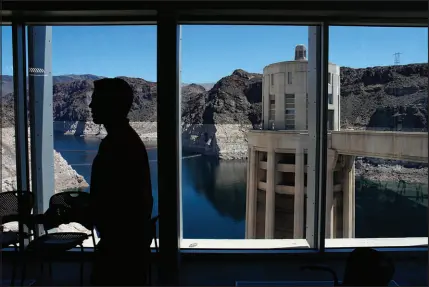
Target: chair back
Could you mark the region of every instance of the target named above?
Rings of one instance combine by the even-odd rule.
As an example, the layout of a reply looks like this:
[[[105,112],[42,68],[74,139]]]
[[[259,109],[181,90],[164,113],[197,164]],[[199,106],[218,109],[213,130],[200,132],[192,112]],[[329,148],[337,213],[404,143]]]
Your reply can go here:
[[[29,222],[26,221],[30,218],[34,203],[34,196],[32,192],[24,191],[10,191],[8,192],[0,192],[0,224],[4,224],[10,222],[16,221],[20,221],[25,224]]]
[[[46,231],[47,230],[58,227],[62,224],[67,224],[73,222],[79,223],[92,232],[94,227],[92,221],[90,206],[90,197],[89,193],[77,191],[71,191],[69,192],[62,192],[55,194],[50,198],[49,207],[45,214],[44,226]]]

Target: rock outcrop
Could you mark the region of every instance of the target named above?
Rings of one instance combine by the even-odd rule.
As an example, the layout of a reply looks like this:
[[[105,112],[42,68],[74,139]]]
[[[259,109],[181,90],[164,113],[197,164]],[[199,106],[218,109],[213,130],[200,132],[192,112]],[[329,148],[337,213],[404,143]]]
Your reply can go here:
[[[223,78],[214,85],[213,88],[206,93],[201,93],[201,91],[192,97],[184,99],[183,104],[186,108],[182,110],[182,142],[185,149],[202,152],[206,154],[213,155],[223,159],[228,159],[243,158],[247,157],[247,143],[246,132],[254,126],[260,123],[261,113],[262,79],[260,74],[249,73],[242,70],[235,70],[231,75]]]
[[[357,158],[355,162],[356,172],[357,177],[361,176],[369,180],[376,182],[398,182],[402,180],[408,183],[421,183],[428,184],[428,168],[427,164],[406,162],[369,158]]]
[[[16,164],[15,141],[15,132],[13,128],[3,128],[1,131],[1,145],[2,149],[1,153],[2,159],[1,167],[2,177],[2,191],[9,191],[16,190],[17,186],[16,179]],[[55,187],[55,192],[59,192],[68,189],[84,188],[89,186],[83,177],[76,172],[59,153],[54,150],[54,165]]]
[[[428,64],[409,64],[411,65],[375,67],[362,69],[356,69],[341,67],[341,124],[343,128],[361,128],[366,129],[391,130],[427,131],[428,127],[427,120],[428,74]]]

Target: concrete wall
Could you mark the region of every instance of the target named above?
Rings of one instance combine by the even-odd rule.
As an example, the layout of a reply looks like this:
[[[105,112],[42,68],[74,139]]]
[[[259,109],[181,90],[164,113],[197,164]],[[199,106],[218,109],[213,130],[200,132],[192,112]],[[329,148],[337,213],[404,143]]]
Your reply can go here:
[[[398,132],[361,131],[339,131],[331,133],[331,145],[330,147],[336,150],[341,154],[391,159],[428,163],[428,133]]]
[[[246,238],[289,238],[300,239],[304,238],[306,193],[305,181],[306,175],[308,179],[311,174],[307,174],[308,164],[304,164],[304,157],[309,147],[309,137],[307,132],[259,130],[248,132],[249,156],[252,160],[248,161],[248,174],[259,176],[248,177],[247,194],[248,199],[246,213],[247,222],[246,229]],[[419,161],[427,163],[427,133],[407,133],[360,131],[334,131],[328,135],[326,194],[326,238],[354,238],[354,214],[355,198],[354,194],[355,170],[354,164],[355,156],[361,155],[365,156]],[[337,183],[333,178],[337,172]]]
[[[300,60],[296,61],[291,61],[275,63],[265,67],[263,73],[263,129],[274,129],[269,119],[270,111],[270,95],[275,97],[275,111],[274,130],[280,130],[287,129],[285,121],[285,94],[294,94],[295,102],[295,130],[307,130],[307,108],[308,78],[308,62],[305,60]],[[340,67],[334,64],[330,63],[328,68],[330,81],[328,87],[328,93],[332,95],[333,104],[328,104],[328,109],[334,111],[334,117],[333,130],[339,130],[340,126]]]
[[[332,79],[331,80],[331,84],[328,84],[328,93],[331,93],[333,98],[333,104],[328,104],[328,109],[334,111],[334,119],[333,130],[338,131],[340,130],[340,116],[341,112],[340,109],[341,105],[340,100],[340,67],[334,64],[330,63],[329,62],[328,71],[331,75]]]
[[[359,156],[374,157],[401,160],[423,162],[428,163],[428,133],[396,132],[362,131],[342,130],[344,131],[334,131],[328,134],[328,148],[336,150],[340,154]],[[275,150],[294,149],[298,140],[303,147],[307,149],[309,142],[308,133],[304,131],[275,131],[253,130],[248,132],[248,144],[261,150],[265,150],[270,147]]]

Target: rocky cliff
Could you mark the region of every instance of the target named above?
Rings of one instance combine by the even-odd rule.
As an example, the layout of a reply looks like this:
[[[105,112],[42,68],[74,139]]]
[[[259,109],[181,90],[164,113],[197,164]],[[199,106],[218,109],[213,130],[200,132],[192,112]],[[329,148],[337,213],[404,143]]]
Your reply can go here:
[[[427,102],[428,94],[428,64],[409,64],[411,65],[377,67],[361,69],[341,68],[341,123],[343,128],[357,128],[370,129],[393,130],[399,129],[417,131],[427,131],[428,126],[427,121],[427,112],[428,106]]]
[[[15,132],[13,128],[1,128],[1,149],[2,147],[1,156],[2,156],[1,169],[2,191],[9,191],[16,190],[17,186],[16,179],[16,169],[15,136]],[[76,172],[58,152],[54,151],[55,192],[59,192],[67,189],[84,188],[88,186],[88,184],[83,177]]]
[[[221,79],[208,90],[197,83],[182,86],[182,122],[184,147],[216,155],[222,158],[239,158],[247,155],[247,149],[245,132],[253,126],[258,126],[261,122],[262,75],[237,69],[232,74]],[[363,69],[341,68],[341,128],[366,129],[427,131],[428,125],[427,120],[428,64],[412,64],[400,66],[372,67]],[[74,135],[104,135],[104,129],[92,123],[88,106],[93,88],[93,80],[101,77],[90,75],[69,75],[54,78],[53,110],[56,130]],[[156,140],[156,110],[157,90],[156,83],[137,78],[122,77],[132,86],[135,93],[135,99],[129,116],[144,139]],[[13,121],[13,94],[3,95],[3,126],[10,126]]]
[[[186,97],[183,99],[182,120],[182,129],[183,133],[182,142],[185,149],[203,152],[207,154],[218,156],[223,159],[243,158],[247,157],[247,145],[246,132],[254,126],[260,124],[261,118],[262,78],[260,74],[251,73],[241,70],[235,70],[231,75],[223,78],[216,83],[210,91],[206,92],[201,92],[201,88],[196,95]]]

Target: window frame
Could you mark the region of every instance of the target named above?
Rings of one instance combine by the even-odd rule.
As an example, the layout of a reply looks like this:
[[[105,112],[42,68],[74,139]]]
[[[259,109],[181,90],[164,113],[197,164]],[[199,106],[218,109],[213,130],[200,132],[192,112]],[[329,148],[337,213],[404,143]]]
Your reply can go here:
[[[13,81],[15,129],[15,141],[16,163],[17,190],[28,191],[32,192],[30,181],[29,146],[28,137],[28,110],[26,84],[27,80],[27,76],[26,72],[27,68],[26,34],[26,26],[20,23],[14,23],[12,26],[12,33]],[[18,226],[19,238],[19,249],[21,253],[30,241],[23,236],[24,232],[28,232],[27,228],[20,222]],[[22,200],[20,197],[21,193],[18,193],[18,203]]]
[[[295,111],[295,94],[289,94],[285,93],[285,98],[284,96],[285,101],[284,114],[284,126],[286,130],[294,130],[295,128],[295,120],[296,116]],[[293,111],[292,113],[287,113],[290,112]],[[287,72],[290,73],[292,72]]]
[[[308,97],[308,91],[306,94],[306,130],[308,130],[308,106],[309,102]]]
[[[329,105],[333,105],[334,104],[333,97],[333,93],[328,93],[328,103]]]
[[[287,75],[288,85],[292,85],[293,83],[293,78],[292,74],[293,76],[292,72],[289,72],[288,70]]]
[[[284,22],[285,15],[294,15],[296,11],[293,11],[288,14],[287,8],[276,16],[270,15],[260,16],[257,20],[252,22],[252,24],[274,24],[283,25],[287,24],[296,25],[308,25],[323,24],[328,30],[330,26],[344,25],[357,26],[361,25],[368,26],[378,26],[427,27],[427,16],[425,11],[419,8],[414,10],[414,12],[405,17],[400,17],[394,12],[413,5],[400,6],[403,8],[392,8],[393,4],[386,8],[393,10],[388,13],[384,11],[372,11],[375,5],[371,5],[371,9],[363,10],[373,16],[363,17],[357,11],[354,16],[336,17],[327,15],[317,16],[306,15],[293,18],[289,18],[292,22]],[[5,15],[4,20],[4,24],[11,23],[33,24],[44,25],[72,25],[99,24],[110,25],[114,19],[116,23],[133,24],[150,24],[161,25],[169,20],[149,13],[145,15],[146,22],[142,21],[142,15],[128,11],[119,16],[112,11],[101,16],[96,13],[90,13],[76,21],[76,11],[71,11],[61,14],[53,12],[49,13],[44,13],[42,8],[32,14],[26,14],[20,15],[18,19],[16,14],[7,14],[8,10],[18,10],[15,1],[15,8],[6,1],[2,14]],[[160,248],[164,260],[177,258],[171,254],[188,253],[193,254],[198,253],[205,254],[234,253],[234,250],[207,250],[205,251],[197,249],[192,250],[181,248],[176,238],[167,236],[175,234],[174,227],[174,222],[179,222],[181,216],[168,211],[166,205],[166,218],[160,219],[160,226],[164,231],[162,237],[160,233],[160,240],[162,245],[167,244],[169,247]],[[241,24],[248,23],[250,17],[247,15],[243,20],[243,15],[238,15],[238,13],[225,14],[220,11],[210,11],[209,16],[196,12],[186,12],[178,10],[168,15],[173,15],[175,25],[192,24],[198,23],[203,24],[226,24],[237,23]],[[271,254],[296,254],[317,253],[324,252],[329,254],[350,251],[350,248],[342,248],[324,249],[323,244],[316,249],[296,250],[251,250],[237,251],[237,253]],[[395,251],[415,251],[421,255],[420,251],[427,252],[428,248],[427,246],[419,248],[413,247],[396,247],[392,246],[376,249]],[[174,77],[172,76],[181,63],[163,72],[158,71],[158,75],[163,74],[166,79],[180,78],[179,74]],[[170,125],[162,131],[166,137],[170,136],[176,141],[181,140],[172,134],[177,132],[176,128]],[[175,52],[164,45],[160,48],[159,44],[157,48],[158,53],[166,56],[171,55]],[[327,93],[327,79],[323,84],[325,101],[321,101],[327,103],[326,99]],[[180,92],[178,88],[174,88],[174,92],[176,99],[180,99]],[[168,32],[165,32],[164,37],[158,37],[158,43],[160,43],[160,39],[168,40]],[[174,150],[168,150],[165,156],[177,155]],[[180,210],[181,203],[177,202],[178,206],[172,210]],[[180,101],[175,105],[174,110],[180,108]],[[319,169],[327,159],[321,161],[317,168]],[[164,106],[158,106],[162,109],[168,109],[168,105]],[[169,21],[170,34],[173,23]],[[160,206],[165,206],[163,200],[160,200]],[[324,43],[324,47],[328,49],[328,43]],[[119,10],[124,9],[124,6],[118,6]],[[176,194],[176,198],[179,202],[181,199]],[[319,136],[324,136],[327,134],[322,132]],[[216,16],[218,21],[210,21],[210,19],[216,19]],[[253,12],[255,17],[260,13]],[[181,186],[176,186],[176,189],[180,190]],[[169,219],[164,219],[169,217],[168,214],[173,216]],[[418,9],[424,14],[418,14]],[[304,9],[301,4],[299,9]],[[165,229],[161,227],[164,223]],[[149,4],[149,9],[153,7]],[[56,9],[60,11],[61,7]],[[324,60],[327,62],[327,56]],[[319,238],[324,241],[325,238]],[[359,3],[360,6],[365,4]]]

